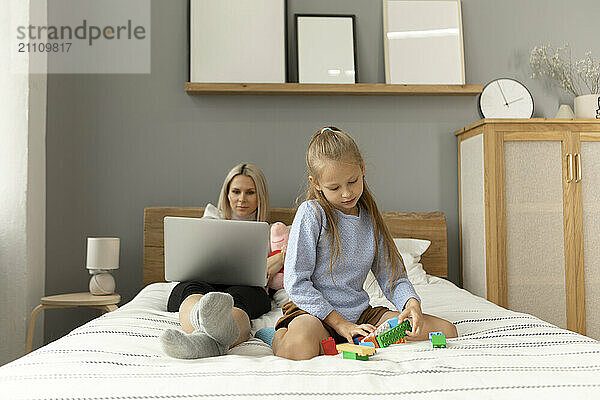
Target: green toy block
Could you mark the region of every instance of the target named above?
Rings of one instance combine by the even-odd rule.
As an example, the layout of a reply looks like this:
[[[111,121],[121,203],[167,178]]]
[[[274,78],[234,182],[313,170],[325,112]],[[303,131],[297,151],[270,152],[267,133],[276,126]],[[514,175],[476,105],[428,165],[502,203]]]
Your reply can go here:
[[[407,319],[400,324],[386,332],[382,334],[377,337],[377,342],[381,348],[387,347],[396,342],[400,339],[406,336],[405,331],[413,329]]]
[[[366,361],[368,360],[368,356],[362,356],[352,352],[344,351],[343,352],[343,358],[346,359],[350,359]]]
[[[432,335],[431,340],[433,348],[446,348],[446,343],[445,336],[442,334],[438,334],[436,335]]]

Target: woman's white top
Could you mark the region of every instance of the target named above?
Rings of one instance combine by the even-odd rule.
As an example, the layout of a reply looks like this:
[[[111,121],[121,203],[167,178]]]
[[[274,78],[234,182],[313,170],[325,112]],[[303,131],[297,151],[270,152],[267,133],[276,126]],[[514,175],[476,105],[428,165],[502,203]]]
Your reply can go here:
[[[205,210],[202,218],[220,219],[224,219],[223,212],[209,202],[205,208]],[[251,221],[256,221],[257,210],[248,216],[238,216],[232,209],[232,220]]]
[[[224,219],[223,212],[209,202],[205,208],[204,214],[203,214],[202,218],[219,219]],[[249,221],[256,221],[257,211],[256,211],[248,216],[238,216],[232,209],[232,220]],[[270,228],[269,230],[268,253],[270,254],[271,250],[270,235]]]

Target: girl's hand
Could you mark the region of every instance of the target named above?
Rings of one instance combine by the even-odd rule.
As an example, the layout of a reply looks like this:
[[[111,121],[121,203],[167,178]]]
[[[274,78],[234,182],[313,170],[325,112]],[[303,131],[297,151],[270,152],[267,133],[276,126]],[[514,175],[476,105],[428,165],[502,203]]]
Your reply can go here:
[[[404,310],[400,314],[398,318],[399,322],[401,322],[407,319],[409,320],[412,326],[412,331],[405,331],[410,341],[410,337],[418,337],[421,335],[423,328],[423,316],[419,302],[414,298],[410,298],[407,302]]]
[[[363,324],[359,325],[346,321],[344,323],[339,325],[335,328],[336,332],[346,339],[352,345],[354,336],[366,336],[372,332],[376,329],[374,325],[368,324]]]

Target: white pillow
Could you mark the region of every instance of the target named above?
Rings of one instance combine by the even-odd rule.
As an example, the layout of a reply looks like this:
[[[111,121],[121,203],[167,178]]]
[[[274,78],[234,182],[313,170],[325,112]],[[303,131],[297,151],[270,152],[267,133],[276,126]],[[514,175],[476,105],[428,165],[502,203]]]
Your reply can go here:
[[[394,241],[403,259],[407,271],[408,279],[414,284],[428,284],[426,274],[420,261],[421,256],[429,247],[431,243],[429,240],[425,240],[408,238],[395,238]]]
[[[407,238],[395,238],[394,241],[400,253],[406,268],[409,281],[414,284],[428,284],[426,274],[421,263],[419,263],[422,254],[427,250],[431,243],[430,241],[426,240]],[[383,300],[385,297],[372,271],[369,271],[363,287],[371,299]]]

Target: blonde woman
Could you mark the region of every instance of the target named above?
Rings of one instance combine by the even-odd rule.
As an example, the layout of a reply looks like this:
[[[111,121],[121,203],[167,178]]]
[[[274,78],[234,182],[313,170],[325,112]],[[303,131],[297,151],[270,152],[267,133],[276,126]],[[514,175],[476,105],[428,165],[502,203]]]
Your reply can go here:
[[[250,336],[250,320],[257,318],[271,309],[270,297],[264,287],[212,284],[200,281],[179,282],[173,289],[168,300],[167,309],[171,312],[179,311],[179,320],[184,333],[179,330],[170,329],[161,334],[161,344],[165,353],[176,358],[194,359],[222,355],[229,349],[247,340]],[[211,218],[256,221],[267,221],[269,209],[269,194],[264,174],[256,165],[249,163],[241,163],[230,170],[223,183],[217,207],[209,203],[206,208],[203,218]],[[267,270],[269,278],[283,267],[283,254],[280,253],[267,258]]]
[[[442,331],[448,338],[457,337],[456,327],[450,322],[421,312],[420,300],[405,272],[401,257],[386,226],[365,180],[365,165],[357,145],[350,136],[334,127],[325,127],[316,132],[311,139],[306,156],[309,185],[305,202],[299,206],[292,225],[285,260],[284,286],[291,301],[282,306],[283,316],[277,323],[273,344],[274,355],[296,360],[309,359],[321,354],[320,341],[331,336],[338,343],[353,341],[353,336],[367,335],[375,330],[375,326],[395,316],[401,321],[408,319],[412,325],[412,331],[407,331],[407,340],[427,340],[429,332]],[[385,295],[401,313],[383,307],[371,307],[363,283],[369,271],[373,271]]]

